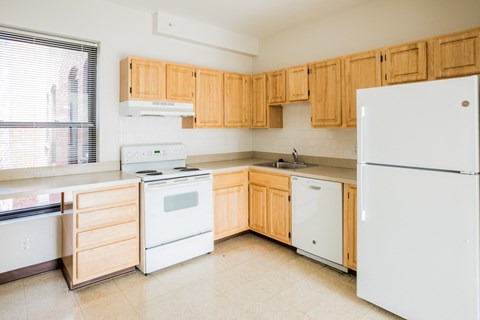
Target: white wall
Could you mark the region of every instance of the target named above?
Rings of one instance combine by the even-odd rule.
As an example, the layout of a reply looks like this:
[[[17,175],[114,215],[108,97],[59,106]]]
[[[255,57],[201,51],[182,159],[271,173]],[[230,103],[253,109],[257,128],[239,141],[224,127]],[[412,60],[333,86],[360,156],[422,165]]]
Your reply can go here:
[[[99,58],[98,82],[99,142],[99,161],[119,160],[119,147],[124,144],[166,142],[182,142],[186,144],[189,154],[246,151],[252,150],[252,131],[247,129],[220,130],[182,130],[180,119],[169,118],[165,119],[135,119],[120,117],[118,109],[119,83],[119,61],[129,55],[153,58],[162,60],[196,65],[238,72],[252,73],[252,57],[153,35],[153,15],[146,12],[138,11],[103,1],[94,0],[72,1],[50,0],[41,1],[31,0],[2,1],[0,13],[0,24],[74,37],[89,39],[101,42]]]
[[[324,19],[298,27],[260,41],[260,55],[254,61],[255,73],[334,57],[433,36],[480,26],[480,0],[375,0],[332,15]],[[285,124],[283,129],[273,129],[267,132],[255,131],[253,143],[254,151],[289,153],[293,146],[301,153],[316,156],[335,157],[355,159],[356,132],[352,129],[310,129],[310,117],[308,107],[300,107],[298,111],[292,112],[294,106],[288,106],[284,111],[284,120]],[[288,119],[293,115],[296,119]]]

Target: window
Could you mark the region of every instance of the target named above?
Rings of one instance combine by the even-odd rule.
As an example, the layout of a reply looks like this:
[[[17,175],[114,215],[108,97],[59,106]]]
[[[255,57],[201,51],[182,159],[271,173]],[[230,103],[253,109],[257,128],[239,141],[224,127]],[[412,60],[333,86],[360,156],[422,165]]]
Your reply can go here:
[[[86,163],[96,162],[96,88],[97,44],[43,35],[0,27],[0,170],[5,169],[25,168]],[[46,212],[51,208],[58,209],[59,194],[15,199],[0,200],[0,219],[11,216],[15,217]]]
[[[23,168],[96,162],[96,79],[97,47],[93,44],[87,44],[69,40],[23,33],[15,33],[8,29],[0,29],[0,169]]]

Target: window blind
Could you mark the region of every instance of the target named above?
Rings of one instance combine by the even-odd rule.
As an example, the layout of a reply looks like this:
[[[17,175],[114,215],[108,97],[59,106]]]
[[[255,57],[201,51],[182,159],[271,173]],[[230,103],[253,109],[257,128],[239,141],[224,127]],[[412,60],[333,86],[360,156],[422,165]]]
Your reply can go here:
[[[0,29],[0,169],[23,168],[96,162],[97,156],[96,138],[97,134],[96,109],[97,45],[31,33],[14,32],[8,29]]]

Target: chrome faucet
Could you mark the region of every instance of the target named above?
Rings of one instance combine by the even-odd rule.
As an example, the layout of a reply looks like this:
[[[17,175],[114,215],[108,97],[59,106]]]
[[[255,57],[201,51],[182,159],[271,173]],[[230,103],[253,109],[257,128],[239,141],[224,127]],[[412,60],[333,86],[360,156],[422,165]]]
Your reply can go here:
[[[298,162],[298,153],[296,149],[294,148],[293,147],[293,151],[292,153],[294,162]]]

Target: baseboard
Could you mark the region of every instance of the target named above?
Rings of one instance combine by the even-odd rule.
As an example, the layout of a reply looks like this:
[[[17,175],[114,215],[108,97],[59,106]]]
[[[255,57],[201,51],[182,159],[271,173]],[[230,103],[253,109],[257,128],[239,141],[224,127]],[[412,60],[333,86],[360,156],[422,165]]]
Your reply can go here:
[[[61,266],[61,260],[59,259],[49,261],[29,266],[6,272],[0,274],[0,284],[2,284],[20,279],[38,274],[57,269]]]

